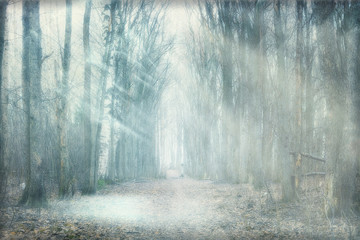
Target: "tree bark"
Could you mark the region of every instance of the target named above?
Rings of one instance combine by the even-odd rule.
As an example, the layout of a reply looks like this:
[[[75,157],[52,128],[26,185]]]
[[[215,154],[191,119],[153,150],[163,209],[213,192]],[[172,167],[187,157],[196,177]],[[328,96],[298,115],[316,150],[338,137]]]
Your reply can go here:
[[[0,1],[0,98],[1,102],[0,107],[0,115],[1,119],[0,120],[0,206],[2,205],[6,190],[7,173],[6,154],[6,142],[7,120],[7,105],[4,97],[6,94],[4,90],[7,84],[6,67],[5,57],[6,47],[6,27],[7,21],[6,17],[7,17],[6,13],[8,2],[6,1]]]
[[[303,25],[303,20],[304,8],[305,4],[304,0],[296,0],[296,12],[297,20],[296,25],[297,29],[296,38],[295,76],[296,80],[295,107],[295,144],[296,152],[302,152],[303,148],[303,112],[302,114],[303,89],[304,75],[303,77],[304,67],[303,63],[304,57],[303,48],[304,44],[303,29],[304,23]],[[295,189],[299,187],[299,175],[300,167],[302,159],[301,160],[301,155],[298,155],[296,160],[295,173]]]
[[[96,192],[95,166],[94,159],[92,155],[92,149],[93,145],[92,136],[91,111],[91,75],[92,75],[90,42],[90,33],[89,31],[91,14],[92,0],[87,0],[85,10],[83,24],[83,39],[85,63],[84,76],[83,116],[83,121],[84,137],[84,159],[86,171],[85,182],[82,188],[82,192],[85,194],[92,194]]]
[[[262,152],[263,139],[257,137],[261,131],[263,122],[264,99],[262,95],[262,87],[264,83],[265,79],[264,69],[266,68],[264,59],[265,57],[265,39],[264,16],[264,8],[265,2],[261,0],[255,3],[254,21],[253,34],[253,46],[255,51],[254,73],[254,77],[253,81],[254,87],[253,99],[254,109],[252,113],[254,117],[255,123],[253,127],[253,135],[252,137],[254,142],[253,159],[254,163],[253,170],[253,184],[255,188],[259,189],[264,186],[264,159],[262,155],[263,151]]]
[[[355,17],[356,31],[355,39],[356,47],[355,64],[353,65],[355,76],[352,86],[353,91],[352,98],[353,109],[352,110],[352,121],[355,126],[354,137],[353,136],[354,141],[352,145],[353,153],[355,159],[357,159],[357,181],[354,182],[358,184],[356,187],[356,190],[354,194],[354,198],[356,206],[357,211],[360,212],[360,147],[359,149],[360,143],[360,85],[360,67],[359,69],[360,63],[360,3],[357,1],[353,16]]]
[[[306,97],[305,102],[306,100],[305,121],[306,129],[305,136],[306,134],[305,145],[306,143],[305,149],[307,153],[314,154],[314,141],[313,137],[314,131],[314,85],[312,75],[313,60],[314,56],[313,49],[311,42],[312,37],[311,18],[308,7],[305,5],[305,23],[306,33],[304,46],[305,50],[305,73],[304,78],[306,86]],[[314,166],[311,163],[310,166]]]
[[[47,204],[45,189],[43,181],[43,175],[41,154],[42,140],[41,142],[42,123],[41,112],[42,106],[41,71],[42,60],[41,37],[41,33],[39,17],[39,0],[23,0],[23,67],[22,71],[23,75],[23,96],[26,115],[26,166],[26,186],[21,199],[19,203],[35,207],[39,207]]]
[[[62,65],[63,69],[62,76],[62,81],[59,87],[60,94],[59,98],[58,115],[58,130],[59,134],[58,139],[58,143],[60,152],[60,173],[59,192],[59,196],[62,197],[69,195],[71,190],[70,185],[71,180],[70,177],[70,167],[66,133],[67,127],[67,121],[68,95],[69,87],[68,87],[70,63],[71,57],[71,43],[72,21],[72,0],[66,0],[66,21],[65,32],[64,51],[62,57]]]
[[[110,119],[110,140],[109,147],[108,166],[108,179],[111,183],[112,182],[114,181],[115,173],[115,145],[114,130],[115,132],[114,125],[114,121],[115,101],[115,97],[113,93],[111,97],[110,110],[112,113],[113,114]]]
[[[278,110],[278,114],[276,130],[278,137],[277,141],[278,143],[278,148],[282,173],[281,179],[282,191],[282,199],[285,201],[290,201],[294,198],[295,194],[291,179],[292,173],[292,161],[288,154],[288,140],[286,137],[288,134],[285,129],[284,125],[287,125],[288,121],[287,116],[283,113],[287,112],[289,107],[287,103],[288,95],[287,96],[288,90],[287,85],[285,77],[285,38],[283,26],[284,26],[282,16],[282,9],[281,0],[274,0],[274,27],[275,31],[276,51],[276,62],[277,60],[276,68],[277,84],[279,91],[279,99],[277,108]]]
[[[266,74],[268,67],[267,68],[266,38],[266,28],[262,25],[265,25],[264,12],[266,3],[262,3],[259,7],[261,12],[260,19],[260,40],[258,65],[261,66],[259,70],[258,69],[259,75],[258,83],[261,89],[260,91],[261,97],[261,126],[262,130],[261,149],[261,158],[262,172],[259,173],[260,181],[264,181],[271,177],[272,153],[271,154],[273,143],[272,129],[271,122],[272,106],[269,102],[270,96],[269,92],[269,88],[272,84],[270,83],[271,79],[267,78],[267,74]]]
[[[109,69],[113,43],[114,39],[116,22],[115,20],[116,0],[112,0],[110,6],[110,20],[109,27],[106,40],[106,47],[105,52],[103,58],[103,66],[101,74],[101,92],[99,110],[99,117],[97,125],[94,147],[95,153],[95,157],[96,165],[98,165],[100,158],[100,140],[102,128],[103,119],[104,111],[104,104],[106,96],[106,88]],[[113,165],[110,169],[110,165],[108,168],[109,174],[109,179],[114,180],[114,174],[109,172],[111,171],[115,172],[115,168]],[[111,132],[113,127],[110,127]],[[113,119],[110,120],[113,122]]]
[[[353,176],[353,172],[349,163],[342,155],[342,147],[344,143],[344,130],[346,118],[346,87],[348,79],[347,66],[346,45],[343,45],[344,39],[343,33],[345,32],[344,24],[345,16],[339,16],[342,12],[336,8],[336,1],[327,2],[317,1],[313,3],[315,8],[314,14],[318,14],[318,23],[317,27],[319,48],[320,52],[320,68],[322,75],[329,86],[324,90],[326,94],[326,119],[327,123],[326,138],[326,175],[325,179],[326,185],[325,211],[329,217],[338,216],[343,212],[347,212],[351,205],[351,187],[353,187],[353,182],[349,182],[349,176]],[[334,42],[336,45],[332,48],[327,47]],[[348,13],[345,10],[343,14]]]

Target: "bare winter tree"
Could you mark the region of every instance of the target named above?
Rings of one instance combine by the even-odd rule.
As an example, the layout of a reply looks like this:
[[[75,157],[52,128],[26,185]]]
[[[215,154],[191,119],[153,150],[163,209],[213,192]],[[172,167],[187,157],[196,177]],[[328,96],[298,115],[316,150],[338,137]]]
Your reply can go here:
[[[112,86],[109,90],[110,96],[110,130],[109,153],[107,179],[112,182],[117,178],[122,179],[156,176],[155,147],[155,119],[155,107],[157,98],[161,93],[165,79],[166,67],[162,66],[164,56],[172,45],[170,41],[163,38],[162,29],[163,15],[166,4],[157,5],[155,1],[142,1],[136,2],[126,0],[118,2],[115,13],[119,20],[114,27],[116,31],[114,38],[114,77]],[[138,41],[131,41],[135,37]]]
[[[41,140],[42,126],[42,99],[41,76],[42,63],[41,32],[39,17],[39,1],[35,0],[23,0],[23,65],[22,69],[23,79],[23,92],[24,106],[26,117],[26,166],[26,186],[19,204],[23,204],[31,206],[41,206],[47,203],[45,190],[43,180],[42,161],[41,154],[43,141]]]
[[[282,201],[292,201],[301,196],[306,185],[317,181],[326,183],[315,187],[322,190],[327,216],[345,215],[353,209],[360,209],[359,115],[360,5],[357,1],[347,0],[342,1],[220,0],[194,1],[189,33],[173,38],[180,43],[172,56],[172,36],[165,31],[173,26],[165,21],[173,16],[165,15],[172,2],[153,0],[111,0],[94,2],[90,0],[79,2],[65,0],[61,6],[55,1],[23,0],[15,6],[0,0],[0,171],[0,198],[6,195],[6,187],[24,186],[21,204],[38,207],[46,204],[45,187],[62,198],[73,194],[76,180],[82,194],[94,194],[101,184],[165,176],[168,169],[184,169],[183,174],[193,178],[236,183],[248,183],[257,191],[267,191],[267,200],[277,201],[281,194],[271,195],[273,186],[282,186]],[[43,52],[59,48],[53,57],[54,67],[46,62]],[[72,25],[79,10],[84,19],[80,25]],[[169,64],[177,57],[181,57],[179,67]],[[22,58],[22,73],[14,71]],[[22,38],[18,38],[21,22],[23,31]],[[174,66],[174,77],[168,74]],[[184,74],[175,74],[187,67]],[[7,16],[13,21],[7,26]]]
[[[94,141],[94,148],[95,154],[94,152],[95,164],[97,170],[100,159],[100,151],[101,147],[100,140],[102,129],[103,120],[104,114],[104,107],[105,99],[107,95],[107,81],[111,64],[110,61],[114,51],[114,38],[116,30],[116,23],[115,16],[116,18],[115,12],[117,5],[117,0],[112,0],[110,5],[105,5],[104,9],[105,15],[108,20],[105,39],[105,50],[102,61],[103,66],[102,68],[100,81],[101,87],[101,93],[99,107],[99,117],[96,126],[96,133]],[[109,179],[113,179],[114,177],[111,172]],[[111,166],[112,170],[109,169],[109,171],[115,171],[114,166]]]
[[[285,85],[286,85],[285,70],[285,39],[283,14],[285,13],[286,9],[281,2],[278,0],[274,2],[274,24],[275,34],[276,56],[276,67],[277,87],[280,91],[279,96],[279,100],[276,105],[278,118],[277,119],[278,123],[276,126],[276,131],[279,136],[278,144],[278,148],[280,160],[279,162],[282,167],[278,168],[282,170],[282,198],[286,201],[292,200],[295,196],[294,188],[293,187],[291,178],[293,174],[291,164],[292,164],[291,159],[288,154],[289,150],[289,144],[286,138],[287,135],[285,126],[280,123],[286,123],[287,116],[283,113],[289,110],[289,106],[287,102],[288,96],[288,89]]]
[[[85,176],[84,183],[82,187],[82,192],[88,194],[94,193],[96,191],[95,166],[94,158],[92,158],[92,148],[93,146],[91,116],[91,72],[92,68],[91,63],[90,34],[90,20],[91,16],[92,0],[87,0],[85,9],[83,25],[83,37],[84,51],[85,63],[84,76],[83,117],[83,126],[84,156],[84,164],[86,173]]]
[[[6,34],[5,29],[6,31],[6,13],[8,2],[6,1],[0,1],[0,99],[1,103],[0,108],[0,118],[1,116],[0,123],[0,205],[2,204],[6,190],[6,181],[7,175],[6,160],[7,162],[6,155],[6,144],[7,139],[5,139],[6,133],[5,135],[7,119],[3,116],[6,114],[6,105],[3,101],[4,89],[6,77],[4,73],[4,63],[8,59],[4,59],[6,44],[6,37],[5,39]]]
[[[62,56],[62,65],[63,69],[62,74],[62,79],[58,87],[59,95],[59,101],[57,110],[58,130],[58,137],[60,168],[60,174],[59,193],[60,197],[68,196],[71,190],[70,185],[71,178],[70,173],[70,161],[68,153],[67,132],[68,103],[69,79],[69,74],[71,55],[71,43],[72,21],[72,0],[66,0],[66,22],[65,33],[64,50]]]

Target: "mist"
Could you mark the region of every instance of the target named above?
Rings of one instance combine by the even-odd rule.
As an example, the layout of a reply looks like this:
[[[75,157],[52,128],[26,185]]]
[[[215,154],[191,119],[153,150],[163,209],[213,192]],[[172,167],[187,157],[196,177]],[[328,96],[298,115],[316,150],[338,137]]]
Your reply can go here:
[[[311,238],[356,239],[360,236],[359,220],[360,204],[360,71],[360,4],[356,1],[317,1],[313,0],[281,1],[208,0],[204,1],[120,0],[9,1],[0,1],[0,177],[0,237],[6,239],[20,238],[59,239],[305,239]]]

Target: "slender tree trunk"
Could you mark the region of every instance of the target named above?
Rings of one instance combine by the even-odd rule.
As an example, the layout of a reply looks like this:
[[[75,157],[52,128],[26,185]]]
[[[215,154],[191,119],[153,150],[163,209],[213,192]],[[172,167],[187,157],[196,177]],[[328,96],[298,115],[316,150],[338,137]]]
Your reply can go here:
[[[72,0],[66,0],[66,21],[65,32],[64,51],[62,57],[62,64],[63,70],[62,81],[59,87],[61,93],[59,101],[58,112],[58,129],[59,134],[58,138],[58,142],[60,153],[60,171],[59,194],[60,197],[64,197],[69,194],[71,190],[70,186],[70,167],[66,133],[67,129],[67,109],[68,93],[69,89],[68,85],[71,54],[71,43],[72,21]]]
[[[126,70],[125,68],[126,66],[122,64],[122,57],[118,56],[115,59],[114,67],[114,71],[115,75],[113,80],[113,84],[111,93],[110,112],[111,117],[110,122],[110,141],[109,145],[108,164],[108,171],[107,176],[111,182],[114,180],[115,173],[114,169],[115,163],[115,142],[114,133],[115,129],[114,128],[115,124],[114,124],[116,116],[115,106],[116,96],[118,93],[117,88],[120,84],[119,80],[121,77],[121,68],[122,66],[123,73],[123,75]],[[123,81],[127,81],[127,79],[123,79]]]
[[[255,188],[259,189],[263,187],[264,181],[264,159],[262,155],[262,143],[263,139],[255,136],[259,136],[262,129],[261,125],[263,124],[263,110],[264,100],[262,96],[262,86],[265,80],[264,69],[266,68],[264,59],[265,57],[264,53],[265,49],[264,44],[265,44],[264,33],[265,35],[264,22],[264,1],[260,0],[255,3],[253,38],[253,44],[255,52],[254,77],[253,81],[254,83],[254,103],[253,101],[254,107],[253,113],[255,125],[253,122],[253,135],[252,137],[254,142],[253,157],[254,164],[253,169],[253,184]]]
[[[121,140],[122,138],[116,142],[115,158],[116,162],[115,163],[115,173],[118,179],[121,180],[123,175],[122,176],[121,169],[119,169],[123,166],[120,166],[122,162],[121,159],[121,150],[122,152],[121,145]]]
[[[100,157],[100,140],[102,128],[104,111],[104,106],[106,95],[106,88],[109,69],[113,43],[114,39],[116,22],[115,20],[116,0],[112,0],[110,8],[110,20],[109,27],[106,39],[106,47],[105,52],[103,58],[103,66],[101,74],[101,92],[99,108],[99,117],[97,125],[94,145],[96,168],[98,168]],[[113,165],[110,169],[109,165],[108,170],[111,171],[116,171]],[[108,178],[110,178],[112,182],[115,174],[111,174],[114,176]],[[114,118],[111,118],[112,123]],[[111,131],[113,131],[111,126]]]
[[[112,93],[111,100],[110,106],[111,104],[110,111],[112,112],[113,116],[111,116],[110,121],[110,140],[109,147],[108,166],[108,179],[111,183],[112,182],[114,181],[115,173],[115,147],[114,128],[114,121],[115,101],[115,97]]]
[[[60,114],[61,108],[60,110],[61,102],[61,80],[59,76],[59,68],[58,64],[56,60],[54,60],[54,78],[56,82],[56,85],[59,90],[57,91],[56,98],[56,116],[58,120],[60,118]],[[59,126],[59,120],[57,123],[57,130],[56,134],[57,138],[56,155],[57,153],[56,160],[57,161],[54,161],[53,171],[55,171],[55,175],[58,182],[59,184],[60,182],[60,170],[61,172],[60,162],[61,156],[60,151],[61,147],[60,142],[61,129]]]
[[[83,34],[84,54],[85,58],[84,81],[83,120],[84,136],[84,157],[86,172],[85,183],[83,187],[82,192],[86,194],[91,194],[96,192],[95,166],[94,158],[92,156],[92,149],[93,145],[92,136],[91,111],[91,61],[90,38],[90,32],[89,32],[91,12],[92,0],[87,0],[85,10],[83,24]]]
[[[306,29],[305,50],[305,68],[306,96],[306,111],[305,115],[306,127],[306,152],[313,155],[314,149],[314,138],[313,140],[314,128],[314,86],[312,77],[313,53],[313,48],[311,44],[312,33],[310,17],[309,11],[308,7],[305,7],[305,19],[306,23],[305,24]],[[309,165],[312,166],[312,164]]]
[[[7,66],[5,55],[6,49],[6,27],[7,21],[6,19],[7,15],[6,13],[8,1],[0,1],[0,98],[1,102],[0,107],[0,118],[1,116],[0,123],[0,207],[3,202],[3,198],[6,192],[7,169],[6,158],[6,142],[7,120],[7,107],[6,100],[4,90],[7,84],[7,78],[5,69]]]
[[[26,117],[26,166],[26,186],[21,199],[19,203],[35,207],[39,207],[44,205],[47,203],[45,190],[43,180],[41,152],[42,142],[41,136],[42,128],[41,108],[42,102],[41,75],[42,56],[41,41],[41,33],[39,17],[39,0],[23,0],[23,67],[22,71],[23,75],[23,94]]]
[[[222,20],[224,25],[223,34],[224,39],[221,56],[222,80],[223,84],[222,91],[222,133],[223,131],[222,140],[222,152],[221,156],[222,160],[222,168],[220,174],[220,179],[226,179],[231,171],[232,165],[231,163],[233,159],[231,159],[232,153],[231,146],[230,132],[234,130],[230,128],[230,124],[233,119],[233,101],[232,86],[233,76],[232,47],[233,49],[232,42],[233,38],[232,34],[232,30],[231,1],[224,1],[222,8],[224,9],[218,9],[223,13],[223,18]]]
[[[295,76],[296,80],[295,109],[295,152],[300,153],[303,151],[303,123],[302,125],[303,117],[302,109],[303,91],[303,85],[304,79],[303,72],[304,74],[303,57],[304,56],[303,49],[304,44],[303,29],[303,16],[305,4],[304,0],[297,0],[296,4],[297,20],[296,49]],[[295,188],[298,188],[300,183],[299,173],[302,163],[301,155],[297,154],[295,157]]]
[[[352,93],[352,101],[353,105],[352,114],[352,121],[355,125],[354,138],[353,136],[354,141],[352,145],[353,153],[355,159],[357,159],[357,179],[356,184],[357,182],[356,190],[354,194],[355,205],[358,212],[360,212],[360,153],[360,147],[359,149],[360,143],[360,67],[359,69],[360,63],[360,3],[357,3],[356,8],[353,9],[355,18],[356,29],[355,42],[356,49],[355,62],[353,66],[355,75],[355,78],[352,85],[353,92]]]
[[[278,105],[278,118],[277,125],[276,129],[278,137],[278,145],[280,161],[282,173],[281,181],[282,187],[282,197],[284,201],[289,201],[293,199],[295,195],[294,189],[292,185],[291,177],[292,173],[292,163],[288,153],[289,152],[288,145],[288,141],[285,137],[288,135],[284,126],[288,117],[283,115],[284,112],[287,112],[288,108],[287,102],[288,96],[287,94],[288,90],[286,87],[288,85],[285,81],[285,41],[282,16],[282,9],[281,0],[274,0],[274,26],[275,30],[276,52],[276,59],[277,63],[276,66],[277,85],[280,92],[279,96]]]
[[[261,66],[258,72],[258,82],[261,89],[260,93],[261,95],[261,126],[262,130],[261,149],[261,158],[262,172],[259,173],[259,177],[261,181],[265,181],[269,176],[270,178],[271,170],[272,156],[271,152],[272,146],[272,130],[270,118],[271,114],[271,104],[268,104],[269,94],[269,86],[271,86],[270,79],[267,79],[267,74],[266,37],[266,28],[262,25],[265,25],[264,12],[265,3],[263,3],[259,6],[260,16],[260,22],[259,35],[260,37],[258,61],[259,66]]]
[[[240,69],[242,77],[239,92],[239,106],[236,108],[239,108],[239,119],[242,121],[239,125],[240,131],[238,140],[240,144],[239,149],[239,156],[240,165],[239,174],[240,174],[239,178],[240,182],[245,183],[248,181],[249,167],[248,168],[249,159],[246,155],[248,141],[244,137],[246,136],[243,133],[249,124],[248,111],[249,106],[246,96],[247,88],[242,86],[248,86],[250,81],[249,80],[250,55],[249,52],[249,35],[250,27],[249,12],[246,10],[249,6],[249,2],[245,1],[240,1],[239,5],[241,9],[241,26],[238,30],[242,31],[238,33],[240,45],[240,49],[242,53],[240,65]]]

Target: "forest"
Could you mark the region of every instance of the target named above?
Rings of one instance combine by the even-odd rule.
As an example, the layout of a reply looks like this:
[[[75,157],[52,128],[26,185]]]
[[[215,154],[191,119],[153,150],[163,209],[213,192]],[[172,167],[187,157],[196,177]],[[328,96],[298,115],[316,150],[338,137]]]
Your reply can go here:
[[[356,0],[180,0],[0,0],[0,239],[360,239],[360,2]]]

